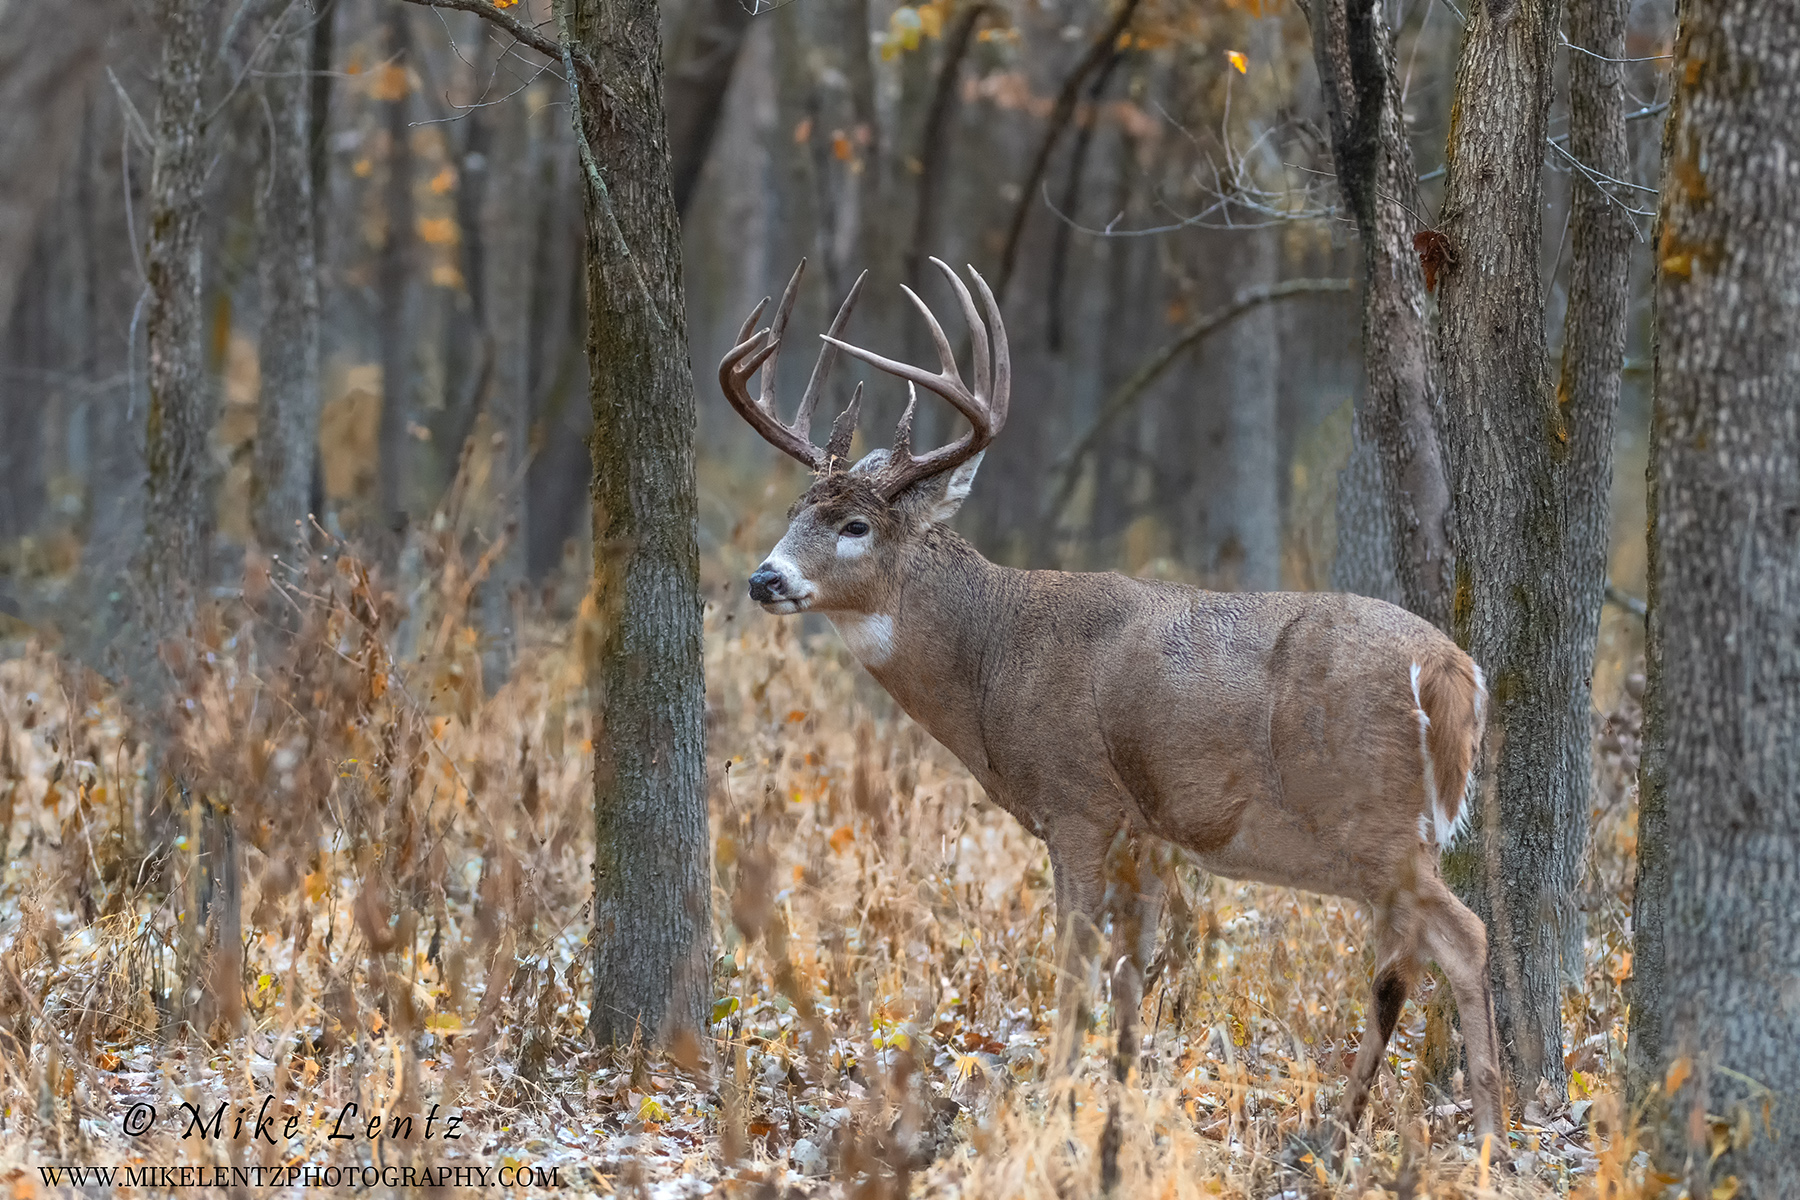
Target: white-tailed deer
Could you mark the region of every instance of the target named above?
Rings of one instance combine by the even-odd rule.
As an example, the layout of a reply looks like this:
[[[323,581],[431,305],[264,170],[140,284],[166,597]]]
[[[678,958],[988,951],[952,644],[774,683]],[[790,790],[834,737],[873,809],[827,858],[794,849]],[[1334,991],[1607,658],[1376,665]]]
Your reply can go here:
[[[1007,416],[1011,373],[1006,335],[993,294],[971,267],[987,320],[956,273],[934,258],[953,288],[971,331],[975,385],[964,384],[944,330],[914,292],[941,358],[939,373],[894,361],[838,340],[862,285],[860,277],[839,310],[792,424],[781,423],[774,404],[774,363],[801,278],[797,269],[767,330],[751,333],[768,300],[756,306],[719,372],[729,402],[764,438],[817,473],[792,510],[788,530],[748,582],[751,597],[772,613],[822,612],[897,703],[963,762],[991,798],[1046,842],[1054,873],[1059,929],[1071,954],[1091,957],[1106,902],[1106,857],[1120,829],[1162,838],[1190,852],[1209,872],[1353,898],[1371,911],[1376,941],[1375,1005],[1346,1092],[1345,1115],[1354,1130],[1406,995],[1427,958],[1438,961],[1453,988],[1467,1050],[1475,1132],[1499,1134],[1504,1116],[1484,926],[1440,880],[1437,855],[1461,826],[1487,698],[1478,666],[1433,625],[1389,603],[1347,594],[1221,593],[1109,574],[1014,570],[992,564],[946,527]],[[838,350],[907,381],[911,396],[892,448],[847,461],[861,396],[860,385],[821,450],[809,438],[810,419]],[[910,446],[917,385],[947,400],[972,426],[959,440],[920,456]],[[745,387],[763,369],[760,399]]]

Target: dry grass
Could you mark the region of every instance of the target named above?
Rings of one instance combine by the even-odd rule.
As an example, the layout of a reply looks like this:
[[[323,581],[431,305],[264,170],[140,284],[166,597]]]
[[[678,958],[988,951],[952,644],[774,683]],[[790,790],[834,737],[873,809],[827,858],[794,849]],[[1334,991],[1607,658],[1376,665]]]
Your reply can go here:
[[[1161,938],[1171,949],[1143,1007],[1149,1036],[1128,1086],[1111,1083],[1105,1000],[1073,1083],[1044,1083],[1054,1004],[1051,879],[1043,847],[985,799],[958,764],[899,715],[825,631],[771,619],[739,602],[737,580],[772,531],[750,521],[708,548],[708,689],[718,1017],[702,1062],[597,1053],[584,1040],[592,825],[581,657],[585,618],[536,623],[513,678],[487,699],[455,554],[431,544],[407,613],[349,558],[251,592],[182,647],[170,754],[157,762],[98,679],[40,649],[0,665],[0,832],[9,856],[0,896],[0,1181],[30,1195],[45,1163],[499,1165],[504,1158],[557,1169],[563,1185],[639,1194],[1065,1197],[1097,1194],[1112,1139],[1119,1196],[1634,1195],[1632,1152],[1613,1101],[1622,1054],[1636,744],[1631,698],[1601,732],[1585,972],[1567,1007],[1575,1096],[1515,1114],[1519,1174],[1487,1167],[1468,1140],[1453,1078],[1442,1093],[1425,1081],[1445,1039],[1420,996],[1404,1012],[1365,1132],[1337,1175],[1304,1149],[1323,1132],[1364,1019],[1369,973],[1362,914],[1347,902],[1205,878],[1185,866]],[[300,1117],[292,1140],[181,1139],[180,1105],[257,1107]],[[353,1101],[363,1117],[461,1113],[461,1140],[329,1139],[335,1119]],[[222,895],[226,827],[240,850],[242,964],[230,949],[229,918],[197,923],[207,887]],[[256,637],[254,611],[288,611],[290,638]],[[158,1106],[151,1133],[126,1137],[124,1113],[135,1102]],[[187,801],[160,783],[173,765],[192,786]]]

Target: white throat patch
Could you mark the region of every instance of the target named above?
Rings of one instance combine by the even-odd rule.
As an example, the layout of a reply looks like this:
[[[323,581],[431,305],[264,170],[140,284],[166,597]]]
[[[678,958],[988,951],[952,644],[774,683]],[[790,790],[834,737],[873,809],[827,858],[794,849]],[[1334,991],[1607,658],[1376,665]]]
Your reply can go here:
[[[873,668],[881,666],[889,660],[893,652],[894,622],[891,616],[883,614],[831,613],[830,618],[849,650],[866,667]]]

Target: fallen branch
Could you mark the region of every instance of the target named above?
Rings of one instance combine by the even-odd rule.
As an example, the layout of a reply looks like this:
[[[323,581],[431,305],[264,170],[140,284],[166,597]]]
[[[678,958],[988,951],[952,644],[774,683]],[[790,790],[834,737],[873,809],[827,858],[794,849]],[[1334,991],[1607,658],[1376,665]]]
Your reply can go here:
[[[1100,438],[1180,356],[1205,337],[1254,308],[1271,301],[1297,295],[1352,291],[1353,280],[1332,278],[1303,278],[1242,289],[1229,304],[1202,315],[1183,329],[1175,338],[1158,350],[1111,393],[1092,423],[1049,468],[1055,496],[1049,511],[1052,517],[1062,509],[1072,492],[1081,461],[1097,445]]]

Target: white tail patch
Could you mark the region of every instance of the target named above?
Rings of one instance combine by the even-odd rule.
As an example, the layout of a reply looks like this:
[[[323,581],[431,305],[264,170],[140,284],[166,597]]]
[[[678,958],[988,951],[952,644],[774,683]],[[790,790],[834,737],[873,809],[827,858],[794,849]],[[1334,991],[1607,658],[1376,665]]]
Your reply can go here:
[[[1434,764],[1429,747],[1430,717],[1423,708],[1420,690],[1421,665],[1414,661],[1409,669],[1412,693],[1415,703],[1415,712],[1419,725],[1419,742],[1423,767],[1423,774],[1426,798],[1426,811],[1432,814],[1436,828],[1439,832],[1447,824],[1437,791]],[[1425,821],[1423,812],[1420,818],[1422,834]],[[1441,848],[1445,844],[1440,837],[1436,844]]]
[[[846,645],[857,659],[867,667],[874,668],[885,664],[893,654],[894,622],[891,616],[882,614],[833,613],[830,618]]]

